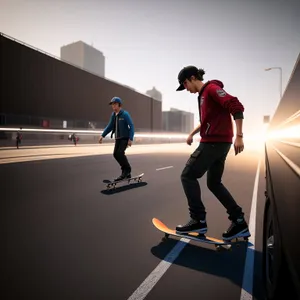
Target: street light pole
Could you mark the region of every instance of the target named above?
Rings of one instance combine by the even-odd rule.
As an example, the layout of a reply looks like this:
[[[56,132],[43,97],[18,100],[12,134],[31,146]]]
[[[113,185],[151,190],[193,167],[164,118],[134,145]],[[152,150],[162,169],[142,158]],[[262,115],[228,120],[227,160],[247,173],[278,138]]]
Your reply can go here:
[[[280,92],[280,101],[282,97],[282,68],[280,67],[269,67],[271,68],[266,68],[265,71],[269,71],[273,69],[278,69],[280,72],[280,84],[279,88]]]

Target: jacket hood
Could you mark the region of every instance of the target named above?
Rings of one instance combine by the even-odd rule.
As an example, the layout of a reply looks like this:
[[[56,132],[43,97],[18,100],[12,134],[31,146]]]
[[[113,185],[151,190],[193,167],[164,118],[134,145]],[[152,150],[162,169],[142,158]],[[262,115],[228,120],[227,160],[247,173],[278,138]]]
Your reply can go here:
[[[209,81],[209,82],[217,85],[221,87],[222,88],[224,88],[224,84],[219,80],[213,80]]]

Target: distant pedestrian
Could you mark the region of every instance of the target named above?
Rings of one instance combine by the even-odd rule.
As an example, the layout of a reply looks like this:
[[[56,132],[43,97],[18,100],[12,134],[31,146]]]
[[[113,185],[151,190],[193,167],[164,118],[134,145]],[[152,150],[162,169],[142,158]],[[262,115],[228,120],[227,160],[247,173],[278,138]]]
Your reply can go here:
[[[21,126],[20,131],[17,131],[16,142],[16,146],[18,150],[19,148],[19,144],[20,146],[23,136],[21,132],[22,128]]]

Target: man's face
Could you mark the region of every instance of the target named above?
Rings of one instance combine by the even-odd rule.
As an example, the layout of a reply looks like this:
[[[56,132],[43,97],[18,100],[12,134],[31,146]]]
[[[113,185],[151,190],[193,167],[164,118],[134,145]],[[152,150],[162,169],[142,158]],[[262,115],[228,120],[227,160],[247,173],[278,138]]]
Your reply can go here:
[[[120,108],[119,103],[112,103],[111,105],[114,112],[117,112],[115,113],[119,112]]]
[[[196,93],[198,92],[195,85],[195,81],[194,78],[189,79],[191,80],[186,79],[183,84],[185,88],[185,89],[191,93]]]

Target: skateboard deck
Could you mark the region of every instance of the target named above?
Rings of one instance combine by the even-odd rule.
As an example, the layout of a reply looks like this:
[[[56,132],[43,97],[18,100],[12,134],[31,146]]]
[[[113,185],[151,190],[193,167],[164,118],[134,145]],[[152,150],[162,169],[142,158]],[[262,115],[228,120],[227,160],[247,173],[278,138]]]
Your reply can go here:
[[[215,246],[218,251],[222,249],[222,248],[226,248],[227,250],[231,250],[231,247],[233,243],[239,243],[238,239],[234,239],[236,240],[236,242],[226,241],[222,240],[212,237],[205,236],[204,234],[200,234],[195,232],[186,233],[182,233],[182,234],[177,233],[175,229],[171,229],[164,224],[163,222],[156,218],[153,218],[152,221],[153,225],[159,230],[166,234],[165,235],[161,240],[166,241],[170,235],[189,239],[199,242],[201,242],[215,245]],[[244,238],[243,237],[244,241],[248,241],[248,238]]]
[[[126,182],[130,183],[132,181],[137,182],[141,182],[142,180],[142,176],[143,178],[144,173],[142,173],[138,175],[133,177],[121,180],[116,181],[112,180],[113,181],[109,180],[102,180],[104,181],[102,182],[107,184],[107,189],[115,189],[117,184],[122,182]]]

